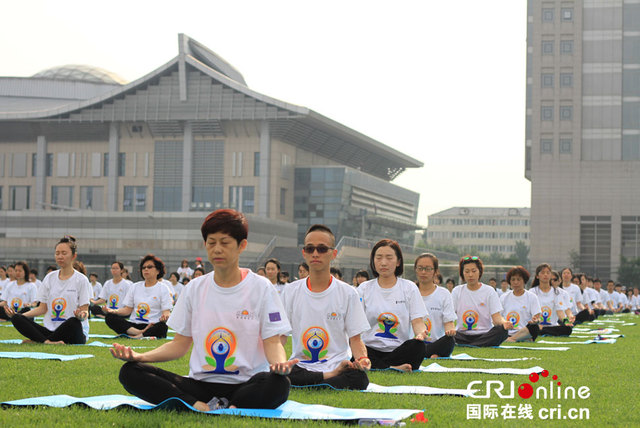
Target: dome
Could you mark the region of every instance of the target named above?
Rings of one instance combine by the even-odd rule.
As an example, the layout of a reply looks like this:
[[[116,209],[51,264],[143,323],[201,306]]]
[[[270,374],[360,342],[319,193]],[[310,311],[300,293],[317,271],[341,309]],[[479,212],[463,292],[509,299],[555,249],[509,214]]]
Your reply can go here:
[[[115,84],[122,85],[128,83],[124,79],[116,74],[100,68],[86,65],[65,65],[47,69],[39,72],[31,77],[37,78],[44,78],[60,80],[66,80],[90,82],[96,83]]]

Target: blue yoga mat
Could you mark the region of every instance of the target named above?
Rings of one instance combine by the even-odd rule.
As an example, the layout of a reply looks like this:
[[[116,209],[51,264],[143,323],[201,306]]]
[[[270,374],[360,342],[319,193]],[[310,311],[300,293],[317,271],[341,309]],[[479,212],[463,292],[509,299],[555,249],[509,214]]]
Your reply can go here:
[[[276,409],[224,409],[206,412],[204,413],[282,419],[297,419],[357,421],[363,419],[370,419],[394,421],[408,418],[422,410],[396,409],[364,409],[338,408],[329,406],[304,404],[289,400]],[[96,410],[108,410],[123,406],[127,406],[142,410],[169,409],[185,409],[199,411],[178,398],[170,398],[157,405],[150,404],[136,397],[120,395],[112,395],[78,398],[66,395],[53,395],[55,396],[38,397],[4,402],[0,404],[10,406],[32,406],[41,405],[53,407],[65,407],[75,404],[83,404]]]
[[[16,359],[20,358],[39,359],[53,360],[68,361],[79,359],[89,358],[93,358],[95,356],[90,354],[66,355],[56,354],[36,352],[0,352],[0,358],[12,358]]]

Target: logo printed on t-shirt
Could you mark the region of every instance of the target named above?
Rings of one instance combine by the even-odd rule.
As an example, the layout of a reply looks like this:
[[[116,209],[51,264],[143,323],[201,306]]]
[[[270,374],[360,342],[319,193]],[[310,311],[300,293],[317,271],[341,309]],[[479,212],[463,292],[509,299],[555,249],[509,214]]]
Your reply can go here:
[[[22,300],[18,297],[14,297],[11,301],[11,306],[15,312],[19,311],[22,307]]]
[[[467,330],[473,330],[477,328],[477,322],[479,318],[479,316],[477,312],[473,310],[468,310],[463,313],[463,315],[462,320]]]
[[[237,311],[236,314],[236,319],[248,320],[255,319],[257,318],[255,314],[255,312],[249,312],[249,311],[245,309],[246,310]]]
[[[148,315],[149,317],[150,307],[147,303],[143,302],[142,302],[138,304],[136,312],[136,318],[134,319],[145,322],[149,322]]]
[[[391,313],[381,313],[377,319],[379,332],[375,334],[375,336],[394,339],[399,339],[393,334],[397,332],[399,322],[398,318],[395,314]]]
[[[329,342],[329,335],[322,327],[314,326],[307,329],[302,335],[303,354],[310,360],[302,360],[301,362],[307,363],[324,362],[328,360],[323,358],[327,355]]]
[[[235,359],[234,354],[237,344],[235,336],[233,332],[223,327],[218,327],[210,332],[207,336],[205,342],[205,359],[208,364],[201,367],[206,373],[228,374],[232,374],[236,375],[240,372],[234,364]]]
[[[271,312],[273,313],[269,313],[269,318],[270,322],[276,322],[281,321],[281,316],[279,312]]]
[[[507,314],[507,321],[511,322],[514,328],[517,328],[520,320],[519,312],[512,311]]]
[[[326,319],[329,320],[334,320],[334,321],[338,320],[338,321],[343,319],[345,315],[334,312],[331,312],[327,314]]]
[[[117,294],[113,294],[109,296],[108,303],[108,308],[113,309],[118,309],[119,297]]]
[[[541,312],[542,320],[540,324],[543,325],[552,325],[549,321],[551,317],[552,312],[551,308],[550,308],[546,306],[542,306],[541,308]]]
[[[52,301],[52,321],[63,321],[67,318],[62,318],[65,314],[65,310],[67,306],[66,300],[63,298],[57,298]]]
[[[430,318],[428,317],[427,316],[424,320],[424,321],[426,328],[427,338],[426,342],[430,342],[431,336],[432,322]]]

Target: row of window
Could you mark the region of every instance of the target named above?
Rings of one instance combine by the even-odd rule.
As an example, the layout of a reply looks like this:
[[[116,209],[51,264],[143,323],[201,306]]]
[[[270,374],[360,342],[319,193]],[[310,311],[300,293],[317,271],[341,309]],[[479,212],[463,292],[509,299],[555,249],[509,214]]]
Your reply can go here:
[[[522,239],[526,240],[529,239],[529,232],[471,232],[449,231],[428,231],[428,238],[441,239],[452,239],[456,238],[461,239],[467,238],[480,239]]]
[[[552,72],[546,72],[546,71],[541,74],[541,88],[549,88],[551,89],[555,87],[555,74]],[[569,88],[573,87],[573,72],[560,72],[559,77],[559,86],[563,88]]]
[[[465,247],[469,252],[474,253],[482,252],[485,253],[494,253],[498,252],[503,253],[515,253],[515,245],[470,245],[472,246]]]
[[[550,137],[548,138],[541,138],[540,143],[540,153],[545,154],[554,154],[554,139]],[[572,154],[572,138],[562,138],[562,136],[559,140],[559,150],[558,150],[560,154]]]
[[[574,47],[574,40],[559,40],[559,51],[561,55],[573,55]],[[542,55],[550,56],[555,54],[555,40],[543,40],[541,48],[542,50]]]
[[[542,7],[542,21],[545,23],[554,23],[556,19],[556,9],[549,7]],[[573,22],[574,11],[573,7],[560,7],[560,22],[564,22],[566,23]]]
[[[573,121],[573,106],[569,105],[564,105],[559,107],[559,120],[564,121]],[[554,121],[555,117],[555,111],[554,106],[550,105],[541,106],[541,121]]]
[[[454,218],[429,218],[429,225],[463,225],[496,226],[529,226],[529,219],[498,219]]]

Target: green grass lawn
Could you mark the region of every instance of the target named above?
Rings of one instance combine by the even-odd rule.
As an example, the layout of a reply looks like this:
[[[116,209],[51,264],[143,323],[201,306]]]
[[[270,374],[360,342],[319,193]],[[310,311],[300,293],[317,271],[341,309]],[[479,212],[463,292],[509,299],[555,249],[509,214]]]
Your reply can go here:
[[[454,353],[467,353],[476,357],[508,358],[528,356],[540,359],[513,362],[457,361],[439,360],[440,364],[449,367],[512,367],[525,368],[537,365],[549,370],[549,377],[533,385],[535,389],[541,384],[547,386],[552,375],[557,375],[563,386],[588,387],[591,395],[586,399],[523,399],[516,393],[514,398],[501,399],[494,394],[488,399],[441,396],[370,394],[347,391],[292,389],[289,399],[304,403],[357,408],[392,408],[423,409],[430,425],[439,426],[491,425],[504,426],[554,424],[558,426],[593,424],[597,426],[640,426],[639,381],[638,358],[640,354],[640,325],[617,327],[625,337],[610,345],[566,345],[572,348],[565,352],[463,348],[456,348]],[[113,394],[127,394],[116,378],[122,362],[112,358],[107,348],[29,344],[22,345],[0,344],[0,351],[28,351],[64,354],[94,354],[94,358],[62,362],[50,360],[0,359],[0,401],[61,394],[79,397]],[[92,426],[134,427],[159,426],[195,426],[217,424],[224,426],[282,426],[305,427],[310,422],[275,420],[209,415],[185,411],[140,411],[129,409],[100,411],[74,406],[60,409],[41,407],[0,409],[0,427],[23,426],[65,427]],[[513,379],[515,388],[529,380],[527,376],[492,375],[457,373],[430,374],[424,373],[403,374],[389,371],[370,372],[370,381],[383,385],[425,385],[435,387],[466,388],[470,381],[500,380],[507,386]],[[589,409],[589,421],[562,419],[540,420],[539,413],[541,408],[559,409],[565,417],[571,408]],[[494,405],[499,413],[495,419],[467,419],[467,404]],[[157,364],[167,370],[182,374],[188,374],[188,355],[180,360]],[[517,419],[517,407],[524,404],[532,405],[534,419]],[[0,326],[0,339],[14,339],[22,337],[11,327]],[[158,346],[165,341],[137,341],[124,339],[119,342],[141,346]],[[91,333],[111,333],[104,323],[91,322]],[[504,419],[501,406],[514,406],[516,419]],[[640,316],[626,316],[603,318],[639,322]],[[584,340],[572,338],[547,338],[548,340],[569,341]],[[311,422],[318,425],[344,425],[341,423]],[[109,339],[91,339],[109,343]]]

